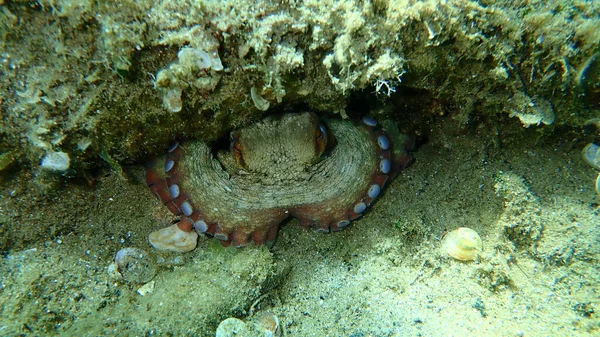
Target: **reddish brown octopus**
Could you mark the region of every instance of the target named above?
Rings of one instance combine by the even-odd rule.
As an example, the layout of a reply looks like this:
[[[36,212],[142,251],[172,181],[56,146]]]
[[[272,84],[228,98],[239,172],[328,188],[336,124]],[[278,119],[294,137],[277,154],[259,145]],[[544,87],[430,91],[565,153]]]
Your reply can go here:
[[[402,169],[411,163],[413,158],[407,151],[414,147],[414,138],[401,135],[393,123],[386,123],[384,128],[372,118],[366,117],[359,123],[335,119],[319,119],[315,113],[305,112],[270,116],[259,122],[232,133],[230,151],[214,151],[201,140],[172,145],[163,159],[153,161],[146,169],[146,182],[153,193],[180,219],[178,223],[150,234],[149,241],[157,249],[183,252],[195,249],[199,232],[215,238],[225,246],[243,247],[253,241],[257,245],[274,243],[281,223],[290,216],[296,218],[301,226],[323,232],[337,231],[347,227],[351,221],[359,218],[378,197],[386,185]]]

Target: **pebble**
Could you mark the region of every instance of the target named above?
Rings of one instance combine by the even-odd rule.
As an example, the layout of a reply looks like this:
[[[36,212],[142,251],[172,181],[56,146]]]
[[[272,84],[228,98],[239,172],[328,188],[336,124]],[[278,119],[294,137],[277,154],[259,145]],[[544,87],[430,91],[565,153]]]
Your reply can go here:
[[[142,296],[145,296],[151,294],[154,290],[155,285],[155,281],[151,281],[141,286],[137,291],[137,293]]]

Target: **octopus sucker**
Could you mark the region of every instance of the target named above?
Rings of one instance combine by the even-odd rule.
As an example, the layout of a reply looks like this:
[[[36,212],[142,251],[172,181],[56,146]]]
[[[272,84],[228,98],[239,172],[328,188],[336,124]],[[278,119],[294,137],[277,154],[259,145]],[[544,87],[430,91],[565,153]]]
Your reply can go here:
[[[410,152],[414,147],[414,137],[408,137],[399,133],[395,124],[387,123],[384,127],[371,117],[364,117],[360,123],[334,119],[321,119],[314,113],[304,112],[270,116],[257,123],[231,133],[230,151],[214,151],[203,141],[176,143],[169,148],[164,158],[151,161],[146,167],[146,182],[152,192],[172,212],[181,217],[180,222],[151,234],[148,241],[156,248],[184,252],[195,248],[198,232],[219,239],[224,246],[243,247],[252,242],[257,245],[274,243],[281,223],[289,217],[297,217],[300,226],[322,232],[338,231],[348,227],[351,222],[361,217],[379,196],[390,181],[414,160]]]

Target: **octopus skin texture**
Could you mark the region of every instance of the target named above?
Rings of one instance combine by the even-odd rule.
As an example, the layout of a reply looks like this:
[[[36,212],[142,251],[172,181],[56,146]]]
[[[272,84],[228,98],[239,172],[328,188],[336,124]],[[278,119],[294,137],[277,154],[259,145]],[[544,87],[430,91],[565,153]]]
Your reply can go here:
[[[253,241],[256,245],[271,244],[275,241],[281,222],[290,217],[295,217],[301,226],[323,232],[338,231],[348,226],[350,222],[360,217],[377,198],[390,180],[414,160],[409,151],[414,148],[415,139],[399,133],[395,124],[391,122],[383,126],[367,116],[359,123],[334,119],[320,119],[315,113],[305,112],[270,116],[257,123],[233,132],[229,150],[216,151],[200,140],[172,145],[164,158],[153,160],[146,167],[146,182],[150,189],[169,210],[181,218],[178,223],[150,234],[149,241],[157,249],[182,252],[194,250],[199,232],[220,240],[223,246],[243,247]]]

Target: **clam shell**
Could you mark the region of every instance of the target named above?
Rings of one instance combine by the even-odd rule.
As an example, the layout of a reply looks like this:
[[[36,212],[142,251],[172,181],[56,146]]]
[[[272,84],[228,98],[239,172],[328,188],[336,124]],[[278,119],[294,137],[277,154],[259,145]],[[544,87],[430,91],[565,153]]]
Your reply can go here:
[[[255,321],[255,324],[264,332],[264,336],[275,337],[279,337],[281,332],[280,331],[280,326],[278,317],[275,315],[267,312],[259,315]]]
[[[483,249],[482,239],[477,232],[469,228],[462,227],[447,233],[442,239],[441,248],[443,253],[448,255],[455,259],[463,261],[473,261]]]
[[[599,146],[594,143],[590,143],[586,145],[582,151],[582,155],[585,162],[593,168],[597,170],[600,170],[600,146]]]
[[[141,249],[132,247],[120,249],[115,255],[114,260],[114,267],[110,267],[109,273],[117,272],[124,280],[129,283],[145,284],[152,280],[156,274],[157,268],[153,258],[145,251]]]

